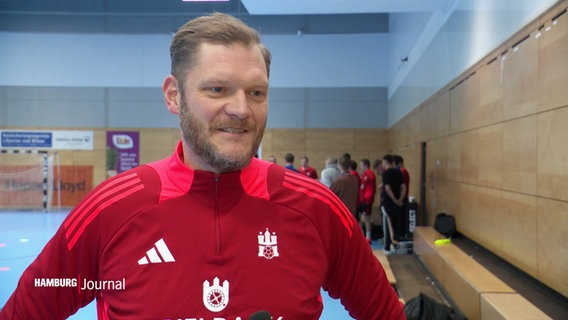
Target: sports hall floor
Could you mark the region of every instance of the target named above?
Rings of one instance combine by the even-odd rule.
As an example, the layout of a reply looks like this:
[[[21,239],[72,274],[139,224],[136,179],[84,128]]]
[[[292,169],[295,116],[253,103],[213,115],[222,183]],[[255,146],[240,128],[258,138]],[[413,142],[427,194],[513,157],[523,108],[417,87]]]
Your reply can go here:
[[[57,229],[67,215],[68,211],[55,212],[27,211],[0,211],[0,306],[3,306],[17,285],[18,280],[25,269],[35,258]],[[321,293],[324,299],[324,310],[320,319],[351,319],[339,301],[330,298],[325,291]],[[81,309],[69,319],[96,319],[96,312],[95,303],[91,303],[86,307]]]

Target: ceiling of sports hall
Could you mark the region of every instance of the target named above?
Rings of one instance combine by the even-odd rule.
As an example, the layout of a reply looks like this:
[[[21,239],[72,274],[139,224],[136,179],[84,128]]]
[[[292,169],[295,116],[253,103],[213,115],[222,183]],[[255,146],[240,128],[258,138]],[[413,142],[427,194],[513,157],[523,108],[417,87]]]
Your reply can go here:
[[[448,1],[430,0],[360,0],[356,1],[334,0],[249,0],[209,1],[155,0],[25,0],[0,0],[0,30],[7,31],[43,32],[110,33],[172,33],[190,18],[216,11],[228,13],[241,18],[264,34],[334,34],[357,33],[387,33],[389,29],[389,13],[398,12],[429,12],[441,9]]]

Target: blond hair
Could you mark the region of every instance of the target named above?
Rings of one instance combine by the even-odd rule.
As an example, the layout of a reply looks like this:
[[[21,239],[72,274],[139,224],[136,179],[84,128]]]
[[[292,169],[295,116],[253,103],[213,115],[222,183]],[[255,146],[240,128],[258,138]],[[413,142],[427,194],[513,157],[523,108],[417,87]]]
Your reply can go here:
[[[170,47],[171,67],[171,72],[177,79],[183,83],[185,76],[198,62],[198,55],[201,44],[206,43],[228,45],[237,44],[241,44],[246,46],[257,45],[261,51],[264,59],[267,71],[267,76],[269,76],[271,57],[270,51],[261,44],[259,34],[240,20],[230,15],[219,13],[214,13],[210,15],[199,17],[188,22],[177,31],[173,39]]]

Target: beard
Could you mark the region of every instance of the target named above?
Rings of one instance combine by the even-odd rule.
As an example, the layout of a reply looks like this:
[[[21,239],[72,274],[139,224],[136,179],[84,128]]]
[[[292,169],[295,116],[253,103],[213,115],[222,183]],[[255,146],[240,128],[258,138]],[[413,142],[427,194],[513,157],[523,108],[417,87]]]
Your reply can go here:
[[[212,141],[208,127],[196,117],[187,104],[183,93],[180,100],[181,108],[179,118],[180,127],[184,139],[193,153],[214,170],[218,172],[227,172],[240,170],[248,166],[259,147],[263,136],[266,122],[259,129],[256,124],[246,120],[242,120],[235,118],[229,118],[223,121],[219,121],[211,123],[211,128],[228,127],[233,127],[246,128],[248,131],[256,134],[249,150],[242,152],[224,152],[217,146]]]

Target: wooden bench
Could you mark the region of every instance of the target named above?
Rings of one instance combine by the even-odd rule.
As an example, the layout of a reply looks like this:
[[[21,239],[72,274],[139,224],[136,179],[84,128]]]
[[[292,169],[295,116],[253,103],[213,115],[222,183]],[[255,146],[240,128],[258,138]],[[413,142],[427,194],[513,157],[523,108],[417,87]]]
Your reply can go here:
[[[518,293],[483,293],[481,300],[481,319],[493,319],[497,320],[514,319],[541,320],[552,319],[545,314],[533,305]]]
[[[384,270],[388,279],[388,280],[392,286],[396,287],[397,281],[393,273],[388,260],[387,257],[382,250],[373,250],[373,253],[377,259],[378,259]]]
[[[393,273],[386,255],[385,254],[382,250],[373,250],[373,253],[377,259],[378,259],[384,270],[388,280],[392,287],[398,292],[396,288],[397,282],[396,278]],[[403,305],[407,302],[401,297],[399,297],[399,300]]]
[[[507,307],[503,305],[508,299],[512,299],[512,295],[517,294],[515,291],[456,246],[452,244],[438,246],[434,245],[435,240],[445,238],[432,227],[417,227],[414,233],[414,249],[429,270],[445,289],[464,314],[470,319],[495,319],[493,315],[497,313],[502,315],[502,319],[526,319],[511,317],[506,313]],[[517,308],[521,310],[540,311],[528,301],[517,297]],[[490,294],[507,295],[505,300],[502,296],[487,296],[484,306],[485,315],[482,311],[482,300],[484,294]]]

